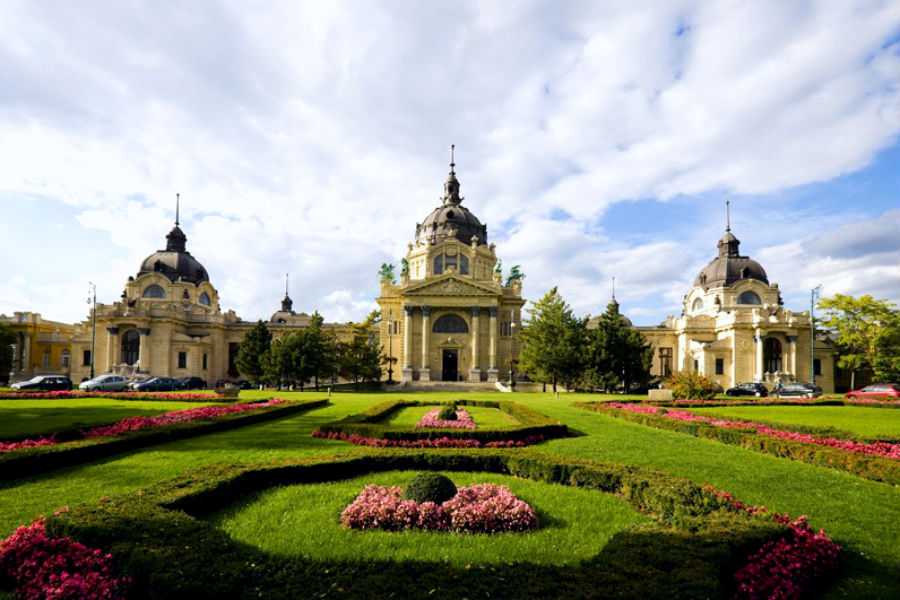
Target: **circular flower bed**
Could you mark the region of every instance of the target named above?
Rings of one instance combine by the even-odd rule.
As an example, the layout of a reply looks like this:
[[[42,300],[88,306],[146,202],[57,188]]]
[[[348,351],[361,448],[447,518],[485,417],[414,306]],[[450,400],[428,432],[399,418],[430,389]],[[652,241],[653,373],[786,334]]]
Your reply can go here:
[[[367,485],[353,502],[345,508],[341,515],[341,523],[346,527],[356,529],[377,529],[390,530],[419,529],[473,533],[521,532],[538,528],[537,514],[529,504],[518,498],[505,486],[493,484],[477,484],[458,489],[456,495],[440,504],[430,501],[420,502],[410,499],[404,499],[404,492],[400,486]]]

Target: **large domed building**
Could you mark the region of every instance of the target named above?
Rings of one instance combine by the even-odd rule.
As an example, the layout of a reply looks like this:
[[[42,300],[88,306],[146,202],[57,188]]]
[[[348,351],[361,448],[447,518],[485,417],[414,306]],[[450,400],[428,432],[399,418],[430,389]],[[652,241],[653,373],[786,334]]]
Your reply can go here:
[[[380,337],[384,352],[389,358],[397,360],[402,381],[458,381],[491,383],[508,378],[516,351],[515,336],[524,303],[520,278],[513,278],[504,285],[499,269],[495,246],[488,243],[487,227],[464,205],[452,155],[450,169],[439,204],[416,227],[414,238],[403,260],[399,283],[388,277],[382,279],[378,301],[382,314]]]
[[[681,316],[669,318],[658,327],[638,327],[654,348],[653,373],[661,377],[682,371],[694,372],[707,376],[726,388],[745,382],[763,382],[771,387],[780,382],[810,382],[810,321],[808,312],[794,312],[784,307],[778,284],[769,281],[766,271],[760,263],[740,253],[740,240],[731,232],[730,221],[717,245],[717,254],[696,276],[693,286],[684,297]],[[813,364],[817,384],[826,390],[834,390],[834,351],[828,341],[819,339],[816,343]]]

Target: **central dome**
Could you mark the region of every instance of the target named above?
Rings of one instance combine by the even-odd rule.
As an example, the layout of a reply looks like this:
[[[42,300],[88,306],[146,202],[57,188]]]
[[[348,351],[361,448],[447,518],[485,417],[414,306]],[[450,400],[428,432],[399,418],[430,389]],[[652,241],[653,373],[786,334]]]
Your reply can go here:
[[[444,185],[444,193],[442,197],[442,205],[434,209],[421,224],[417,224],[415,237],[417,241],[426,244],[430,243],[435,244],[447,239],[454,238],[466,244],[470,244],[474,237],[479,245],[487,244],[487,229],[474,214],[461,204],[464,198],[459,195],[460,185],[454,170],[455,164],[451,158],[450,169],[447,180]]]
[[[705,288],[729,286],[741,280],[752,279],[768,284],[767,274],[761,265],[756,261],[746,256],[740,256],[739,251],[740,242],[731,232],[729,227],[718,243],[718,256],[702,269],[695,281],[695,286],[701,286]]]
[[[155,252],[143,261],[137,277],[150,273],[161,273],[174,282],[180,279],[196,284],[209,281],[208,273],[201,263],[194,258],[186,249],[186,236],[176,220],[176,224],[166,237],[167,239],[166,249]]]

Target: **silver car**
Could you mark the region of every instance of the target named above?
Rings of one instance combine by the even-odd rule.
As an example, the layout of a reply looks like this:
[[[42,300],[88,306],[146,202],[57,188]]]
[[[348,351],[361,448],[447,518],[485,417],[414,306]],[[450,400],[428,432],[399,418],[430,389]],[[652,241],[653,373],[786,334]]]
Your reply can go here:
[[[114,392],[127,391],[128,387],[128,380],[123,376],[112,374],[104,374],[83,382],[79,385],[79,389],[83,391],[95,391]]]

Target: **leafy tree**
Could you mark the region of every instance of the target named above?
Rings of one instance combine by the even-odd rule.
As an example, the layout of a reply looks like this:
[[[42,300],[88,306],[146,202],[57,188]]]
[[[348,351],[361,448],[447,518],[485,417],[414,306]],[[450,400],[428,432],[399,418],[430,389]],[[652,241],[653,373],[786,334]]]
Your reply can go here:
[[[826,312],[821,324],[834,334],[839,355],[838,366],[851,371],[851,388],[855,388],[856,373],[861,370],[871,370],[877,380],[891,380],[900,376],[900,315],[891,302],[876,299],[869,295],[864,295],[857,298],[849,295],[837,294],[833,297],[822,299],[818,306]]]
[[[522,347],[519,358],[519,368],[536,381],[551,383],[555,393],[558,382],[570,387],[581,376],[584,363],[583,359],[586,339],[586,319],[578,319],[554,287],[529,309],[529,319],[520,336]]]
[[[12,370],[13,366],[14,353],[12,346],[16,341],[16,336],[10,327],[5,324],[0,324],[0,381],[7,381],[8,375]]]
[[[361,382],[379,381],[382,373],[381,365],[384,361],[379,343],[375,335],[375,331],[381,315],[378,311],[372,311],[363,323],[353,325],[353,333],[350,342],[342,342],[338,344],[338,350],[340,374],[357,385]]]
[[[337,348],[335,336],[323,329],[324,318],[316,311],[312,316],[310,327],[304,331],[305,338],[301,349],[306,355],[303,360],[308,364],[314,382],[315,390],[319,389],[320,380],[329,380],[337,371]]]
[[[586,355],[586,367],[583,380],[591,387],[597,387],[610,391],[621,387],[627,392],[635,385],[645,385],[649,382],[652,359],[652,349],[641,333],[632,326],[619,311],[619,304],[614,300],[608,304],[606,312],[599,318],[597,328],[589,331]]]
[[[236,364],[240,372],[254,383],[258,385],[264,378],[264,358],[271,346],[272,336],[265,323],[260,319],[257,324],[249,331],[240,344],[238,354],[236,358]]]
[[[506,281],[506,287],[511,286],[513,282],[522,280],[526,277],[523,272],[522,274],[520,265],[514,265],[511,269]]]
[[[395,272],[395,268],[393,264],[389,263],[382,263],[382,264],[379,270],[379,277],[381,282],[394,284],[396,283]]]

